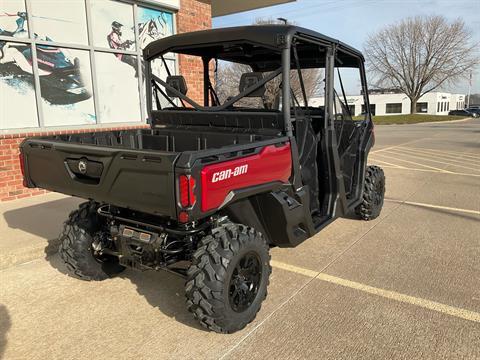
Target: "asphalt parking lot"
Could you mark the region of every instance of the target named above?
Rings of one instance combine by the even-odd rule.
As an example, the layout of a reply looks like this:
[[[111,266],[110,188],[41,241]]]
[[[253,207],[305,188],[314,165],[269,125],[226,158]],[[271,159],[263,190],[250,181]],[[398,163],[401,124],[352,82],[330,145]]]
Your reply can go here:
[[[368,162],[384,167],[387,178],[387,198],[381,217],[371,222],[341,218],[313,238],[294,249],[272,249],[273,270],[268,297],[255,321],[242,331],[231,335],[220,335],[202,330],[185,309],[183,280],[167,273],[140,273],[128,270],[120,277],[101,282],[89,283],[70,278],[55,254],[20,264],[16,262],[0,271],[0,358],[11,359],[177,359],[480,359],[480,119],[461,122],[392,126],[377,126],[376,133],[377,143]],[[8,234],[24,239],[31,237],[47,242],[61,226],[58,220],[79,202],[74,199],[48,195],[31,205],[5,210],[0,220],[1,242],[13,241]]]

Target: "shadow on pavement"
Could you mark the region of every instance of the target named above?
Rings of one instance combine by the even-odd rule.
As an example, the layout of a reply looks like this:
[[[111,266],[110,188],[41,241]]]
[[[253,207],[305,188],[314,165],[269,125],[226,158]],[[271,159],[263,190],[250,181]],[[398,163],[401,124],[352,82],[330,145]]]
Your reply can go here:
[[[5,220],[9,228],[18,229],[47,240],[48,244],[45,250],[46,255],[55,252],[58,248],[58,242],[57,237],[62,227],[70,212],[78,207],[78,204],[83,200],[76,198],[64,198],[66,199],[55,200],[34,205],[11,210],[4,213]]]
[[[116,277],[123,279],[128,280],[135,285],[139,296],[143,296],[151,306],[158,309],[166,316],[197,330],[208,331],[201,326],[186,309],[185,296],[185,281],[180,277],[164,271],[148,271],[142,272],[130,269],[127,269]],[[72,276],[57,253],[46,258],[52,267],[63,274]],[[84,281],[79,279],[77,281]]]
[[[7,309],[4,305],[0,304],[0,359],[2,359],[6,348],[7,342],[7,334],[11,326],[11,320]]]
[[[136,287],[138,293],[145,298],[150,305],[158,309],[167,316],[173,318],[177,321],[195,329],[208,332],[208,330],[202,327],[194,318],[192,314],[187,311],[185,299],[185,280],[179,276],[163,271],[156,271],[140,272],[133,270],[128,270],[120,277],[130,280]]]

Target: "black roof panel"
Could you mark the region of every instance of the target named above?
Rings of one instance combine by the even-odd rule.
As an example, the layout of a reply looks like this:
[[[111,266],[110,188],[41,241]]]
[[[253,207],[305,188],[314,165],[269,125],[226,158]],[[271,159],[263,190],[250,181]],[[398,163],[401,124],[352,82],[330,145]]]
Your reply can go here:
[[[205,49],[208,45],[212,45],[212,51],[215,44],[242,42],[257,44],[279,51],[285,47],[287,42],[283,40],[290,40],[295,34],[328,44],[336,44],[342,49],[350,53],[363,59],[361,52],[335,39],[329,37],[317,32],[301,27],[290,25],[269,24],[267,25],[255,25],[212,29],[178,34],[163,38],[150,43],[143,51],[144,59],[149,60],[156,57],[161,54],[171,51],[195,55],[203,55],[201,48]]]

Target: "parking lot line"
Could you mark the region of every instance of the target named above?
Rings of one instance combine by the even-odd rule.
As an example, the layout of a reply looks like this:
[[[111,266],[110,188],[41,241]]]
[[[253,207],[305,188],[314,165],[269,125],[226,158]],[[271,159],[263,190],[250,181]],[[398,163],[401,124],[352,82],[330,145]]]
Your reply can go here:
[[[454,155],[464,157],[470,157],[474,159],[474,160],[478,160],[479,158],[479,156],[473,153],[469,153],[453,151],[446,151],[428,148],[415,148],[405,147],[403,148],[409,149],[413,149],[418,150],[416,149],[427,150],[433,152],[435,152],[441,154]]]
[[[382,165],[383,168],[388,168],[402,170],[416,171],[427,172],[437,173],[442,174],[446,174],[462,176],[476,177],[480,177],[480,174],[461,173],[448,171],[448,172],[444,171],[440,171],[427,169],[414,168],[406,167],[392,166],[386,165]],[[382,161],[375,159],[374,158],[373,163],[380,162]]]
[[[435,205],[431,204],[414,202],[398,200],[394,199],[387,199],[386,197],[385,201],[396,203],[412,205],[422,207],[439,209],[451,211],[456,212],[460,212],[478,215],[480,215],[480,211],[476,210],[465,209],[459,208],[450,207]]]
[[[383,154],[377,154],[379,155],[375,155],[375,157],[380,156],[384,157],[398,161],[409,163],[427,168],[439,171],[440,172],[451,173],[451,171],[446,170],[439,168],[426,165],[420,163],[398,158],[391,156]]]
[[[480,165],[480,159],[470,159],[472,158],[465,159],[460,155],[456,155],[442,154],[419,150],[411,148],[398,148],[399,150],[408,151],[413,153],[422,154],[428,156],[434,157],[438,159],[440,156],[445,157],[447,157],[448,162],[449,161],[453,161],[469,165],[473,164],[477,164]]]
[[[379,149],[378,150],[370,151],[370,154],[372,154],[385,151],[391,149],[399,147],[401,147],[404,145],[412,144],[413,143],[430,139],[433,139],[430,137],[426,137],[428,138],[423,138],[406,142],[404,143]]]
[[[462,165],[456,164],[442,160],[443,161],[436,160],[429,158],[425,155],[408,153],[406,150],[401,150],[403,149],[399,148],[395,150],[401,152],[399,153],[397,152],[398,155],[403,155],[412,157],[431,162],[433,162],[463,168],[470,170],[476,171],[480,171],[479,164],[474,164],[477,166],[465,166],[465,163],[462,163]],[[454,160],[448,159],[446,160],[450,161]]]
[[[405,169],[405,167],[391,163],[381,160],[377,159],[374,161],[379,162],[383,164],[390,165],[388,166],[398,168],[403,169],[401,168]]]
[[[307,276],[316,279],[363,292],[399,302],[405,303],[430,310],[445,314],[462,319],[475,322],[480,323],[480,313],[444,304],[429,300],[375,287],[333,276],[324,273],[318,272],[273,260],[271,262],[273,267]]]

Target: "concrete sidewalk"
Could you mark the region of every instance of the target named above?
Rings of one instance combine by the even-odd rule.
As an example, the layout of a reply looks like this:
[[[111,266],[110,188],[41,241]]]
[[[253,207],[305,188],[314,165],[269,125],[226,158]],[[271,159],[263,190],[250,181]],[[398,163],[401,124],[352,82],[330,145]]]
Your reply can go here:
[[[2,269],[18,264],[33,260],[55,252],[58,248],[58,242],[57,237],[69,213],[73,210],[84,200],[58,194],[52,194],[45,195],[8,202],[0,203],[0,269]]]

